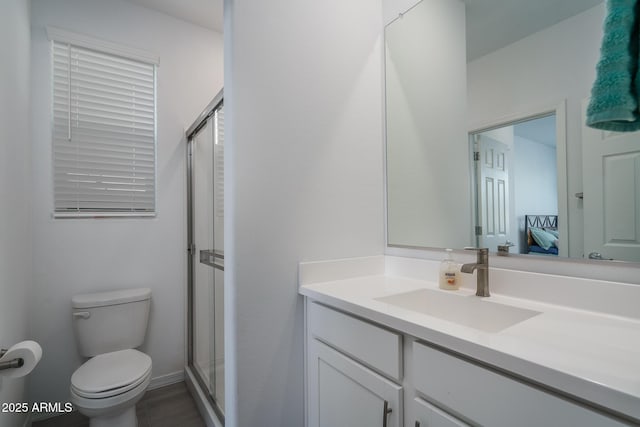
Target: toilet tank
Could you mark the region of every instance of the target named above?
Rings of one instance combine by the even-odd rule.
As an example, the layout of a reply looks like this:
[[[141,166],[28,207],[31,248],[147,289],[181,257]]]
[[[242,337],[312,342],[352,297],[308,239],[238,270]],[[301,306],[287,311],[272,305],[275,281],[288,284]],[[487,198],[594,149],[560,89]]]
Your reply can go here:
[[[77,295],[72,298],[72,314],[74,331],[80,352],[83,356],[90,357],[103,353],[139,347],[144,342],[150,309],[151,292],[150,288],[139,288]]]

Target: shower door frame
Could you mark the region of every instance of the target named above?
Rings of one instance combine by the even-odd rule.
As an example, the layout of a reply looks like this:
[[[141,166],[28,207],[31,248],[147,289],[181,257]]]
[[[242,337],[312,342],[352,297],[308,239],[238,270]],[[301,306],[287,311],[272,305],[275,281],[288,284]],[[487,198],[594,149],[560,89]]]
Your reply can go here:
[[[212,397],[208,387],[200,375],[194,364],[194,284],[196,263],[200,262],[195,245],[194,230],[194,209],[193,204],[194,200],[193,189],[193,150],[194,138],[207,122],[223,104],[223,88],[186,131],[187,153],[187,267],[187,366],[191,371],[201,392],[205,395],[209,404],[220,422],[224,425],[224,416],[217,403]]]

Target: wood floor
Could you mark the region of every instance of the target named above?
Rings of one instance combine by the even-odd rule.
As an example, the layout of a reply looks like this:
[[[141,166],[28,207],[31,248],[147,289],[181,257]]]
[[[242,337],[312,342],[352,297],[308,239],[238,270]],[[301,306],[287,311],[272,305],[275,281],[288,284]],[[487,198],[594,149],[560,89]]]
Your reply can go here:
[[[182,382],[146,392],[143,398],[136,406],[139,427],[206,427],[205,423],[200,416],[196,406],[184,382]],[[77,412],[63,415],[33,423],[33,427],[89,427],[89,419]]]

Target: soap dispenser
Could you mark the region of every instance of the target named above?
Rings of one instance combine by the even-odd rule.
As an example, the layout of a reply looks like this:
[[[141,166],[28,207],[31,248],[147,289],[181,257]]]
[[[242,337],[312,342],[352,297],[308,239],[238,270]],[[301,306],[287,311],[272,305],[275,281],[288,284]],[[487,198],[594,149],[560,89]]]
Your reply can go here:
[[[458,265],[454,261],[452,255],[452,249],[446,249],[447,254],[445,259],[441,263],[439,273],[439,288],[447,290],[455,290],[459,289],[460,285]]]

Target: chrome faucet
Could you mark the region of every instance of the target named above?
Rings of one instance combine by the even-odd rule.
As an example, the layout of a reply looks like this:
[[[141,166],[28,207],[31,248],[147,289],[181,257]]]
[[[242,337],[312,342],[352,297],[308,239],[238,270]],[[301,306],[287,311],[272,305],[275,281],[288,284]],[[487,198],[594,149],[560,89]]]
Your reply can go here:
[[[507,239],[505,243],[497,246],[497,254],[500,256],[508,256],[509,254],[509,248],[514,246],[514,244]]]
[[[474,270],[477,270],[477,287],[476,296],[485,297],[490,297],[489,288],[489,280],[488,276],[489,268],[489,252],[488,248],[476,248],[466,247],[465,250],[475,250],[477,253],[477,259],[476,263],[463,264],[460,272],[472,274]]]

